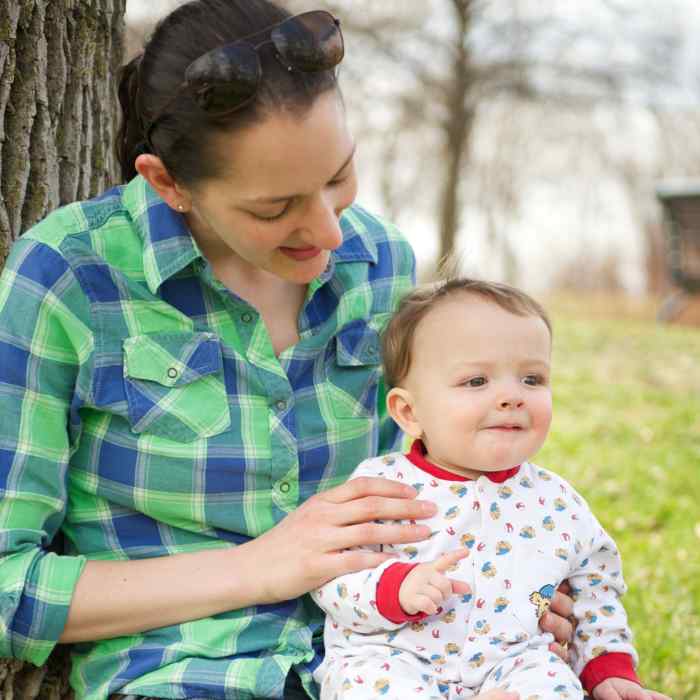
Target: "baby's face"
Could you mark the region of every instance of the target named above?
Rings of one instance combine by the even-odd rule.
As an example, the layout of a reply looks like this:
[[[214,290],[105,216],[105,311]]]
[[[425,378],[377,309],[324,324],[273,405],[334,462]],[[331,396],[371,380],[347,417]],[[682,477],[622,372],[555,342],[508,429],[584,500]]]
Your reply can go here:
[[[419,323],[414,339],[411,368],[403,384],[413,398],[414,415],[419,423],[430,460],[446,469],[474,477],[479,471],[494,471],[513,467],[532,457],[544,442],[550,425],[552,408],[550,383],[551,336],[544,321],[536,316],[516,316],[493,303],[465,293],[443,301]]]

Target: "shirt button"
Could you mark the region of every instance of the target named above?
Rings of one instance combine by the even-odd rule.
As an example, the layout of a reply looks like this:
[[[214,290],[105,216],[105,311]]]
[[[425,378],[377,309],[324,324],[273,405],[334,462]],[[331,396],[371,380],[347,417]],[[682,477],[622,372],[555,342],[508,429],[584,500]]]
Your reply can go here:
[[[275,405],[276,407],[279,411],[283,411],[285,409],[287,405],[286,401],[282,400],[278,400]]]
[[[280,491],[283,493],[288,493],[290,489],[291,488],[289,483],[287,482],[282,482],[279,487]]]
[[[170,367],[167,371],[167,376],[172,379],[176,378],[178,376],[178,372],[177,368],[173,367]]]
[[[246,312],[241,315],[241,320],[245,323],[250,323],[252,320],[252,314]]]

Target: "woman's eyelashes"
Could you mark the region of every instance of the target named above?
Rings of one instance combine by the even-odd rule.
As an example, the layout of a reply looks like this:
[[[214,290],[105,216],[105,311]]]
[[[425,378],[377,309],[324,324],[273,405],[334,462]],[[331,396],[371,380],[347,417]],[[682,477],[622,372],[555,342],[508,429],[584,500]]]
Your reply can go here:
[[[292,201],[291,199],[284,207],[282,210],[277,213],[270,215],[250,212],[253,217],[261,221],[268,222],[280,220],[282,218],[286,215],[291,207]]]
[[[281,211],[271,215],[253,212],[249,212],[255,219],[265,222],[277,221],[283,218],[290,210],[296,198],[292,198],[287,202]],[[350,177],[350,174],[346,174],[341,177],[336,178],[328,183],[328,187],[337,187],[346,183]]]

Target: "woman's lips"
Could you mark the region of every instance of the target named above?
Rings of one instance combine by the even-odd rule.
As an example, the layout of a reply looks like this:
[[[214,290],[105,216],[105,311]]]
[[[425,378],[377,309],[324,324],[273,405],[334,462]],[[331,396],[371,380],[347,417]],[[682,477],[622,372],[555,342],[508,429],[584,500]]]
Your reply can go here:
[[[280,247],[279,249],[282,253],[295,260],[300,261],[307,260],[317,256],[322,250],[316,247],[302,248]]]

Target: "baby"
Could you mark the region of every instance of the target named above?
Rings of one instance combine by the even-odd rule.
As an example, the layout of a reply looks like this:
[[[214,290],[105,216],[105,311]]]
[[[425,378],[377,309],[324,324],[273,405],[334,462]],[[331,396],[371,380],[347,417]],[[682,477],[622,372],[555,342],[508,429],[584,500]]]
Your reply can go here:
[[[417,697],[434,699],[519,697],[523,700],[581,699],[585,688],[597,700],[668,700],[665,695],[643,689],[634,671],[637,659],[620,596],[625,592],[618,550],[579,495],[564,479],[529,462],[545,441],[552,416],[550,380],[551,326],[544,310],[529,296],[509,286],[459,278],[407,296],[384,332],[383,346],[388,412],[413,441],[410,452],[369,459],[360,464],[351,477],[378,476],[405,482],[438,507],[438,514],[424,522],[433,530],[430,539],[413,545],[382,548],[397,557],[374,569],[345,575],[326,584],[311,595],[328,614],[325,630],[326,659],[316,673],[322,700],[384,697],[402,699]],[[572,587],[577,626],[573,647],[574,670],[547,648],[554,638],[537,627],[559,584],[566,579]]]

